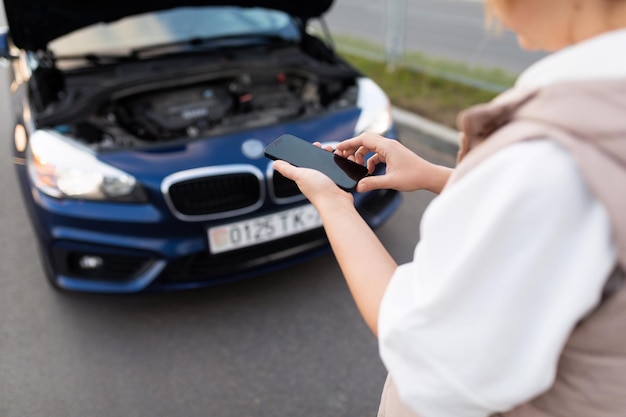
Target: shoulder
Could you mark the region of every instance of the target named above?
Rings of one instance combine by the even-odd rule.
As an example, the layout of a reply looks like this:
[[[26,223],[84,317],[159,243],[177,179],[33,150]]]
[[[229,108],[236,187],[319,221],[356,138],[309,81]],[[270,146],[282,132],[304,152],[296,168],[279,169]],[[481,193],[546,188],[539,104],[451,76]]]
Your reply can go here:
[[[529,227],[535,228],[558,224],[566,220],[571,227],[592,216],[606,217],[604,206],[591,192],[574,159],[560,144],[548,139],[534,139],[509,145],[488,157],[453,184],[445,189],[430,205],[424,215],[425,229],[431,224],[454,224],[462,228],[470,227],[474,228],[487,227],[497,224],[519,225],[521,233]]]
[[[515,143],[505,147],[495,153],[471,170],[450,189],[451,192],[460,192],[471,189],[484,193],[490,190],[500,193],[507,191],[504,195],[527,194],[535,195],[542,194],[549,196],[555,193],[561,196],[568,193],[583,194],[588,195],[584,180],[578,167],[569,152],[555,141],[546,138],[527,140]]]

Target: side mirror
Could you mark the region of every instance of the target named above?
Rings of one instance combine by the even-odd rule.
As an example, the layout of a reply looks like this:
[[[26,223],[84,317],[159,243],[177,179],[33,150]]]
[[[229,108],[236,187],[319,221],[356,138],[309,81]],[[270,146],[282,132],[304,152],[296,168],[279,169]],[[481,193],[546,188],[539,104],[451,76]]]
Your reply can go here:
[[[0,58],[11,60],[19,58],[17,56],[11,55],[10,51],[9,38],[9,31],[8,27],[0,27]]]

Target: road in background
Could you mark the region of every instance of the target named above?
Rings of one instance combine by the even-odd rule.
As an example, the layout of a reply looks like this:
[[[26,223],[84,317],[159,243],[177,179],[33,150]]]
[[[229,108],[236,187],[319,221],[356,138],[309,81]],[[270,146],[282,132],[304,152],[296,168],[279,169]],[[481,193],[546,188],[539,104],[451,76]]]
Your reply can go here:
[[[431,56],[462,62],[475,66],[501,68],[513,73],[518,74],[546,53],[528,52],[520,48],[513,33],[506,30],[499,34],[486,31],[482,0],[404,0],[407,5],[406,20],[406,50],[423,52]],[[386,16],[388,4],[393,0],[336,0],[327,16],[327,23],[332,33],[364,39],[384,46],[387,22]]]

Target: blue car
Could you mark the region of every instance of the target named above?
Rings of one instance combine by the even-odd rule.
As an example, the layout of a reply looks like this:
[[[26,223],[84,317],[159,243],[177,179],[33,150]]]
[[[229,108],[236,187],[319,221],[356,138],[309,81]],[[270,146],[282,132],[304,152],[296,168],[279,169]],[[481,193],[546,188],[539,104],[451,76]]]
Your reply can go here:
[[[117,293],[196,288],[262,275],[328,253],[329,246],[317,212],[293,183],[272,170],[271,161],[262,155],[265,147],[283,133],[329,144],[369,131],[396,139],[388,98],[377,85],[343,60],[323,38],[312,34],[310,25],[330,8],[332,0],[314,2],[178,0],[73,2],[48,0],[4,0],[8,26],[0,34],[0,56],[8,59],[14,120],[13,158],[25,205],[34,229],[44,270],[54,288],[82,292]],[[354,195],[357,209],[372,228],[380,226],[400,206],[400,195],[392,189]]]

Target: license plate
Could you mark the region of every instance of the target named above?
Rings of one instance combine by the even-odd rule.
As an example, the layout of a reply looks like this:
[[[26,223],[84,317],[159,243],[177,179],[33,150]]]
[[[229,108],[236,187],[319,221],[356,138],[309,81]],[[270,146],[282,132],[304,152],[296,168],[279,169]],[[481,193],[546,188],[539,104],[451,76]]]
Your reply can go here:
[[[313,205],[306,205],[276,213],[247,220],[214,227],[208,229],[209,249],[212,254],[216,254],[250,246],[286,237],[317,228],[322,226],[321,218]]]

